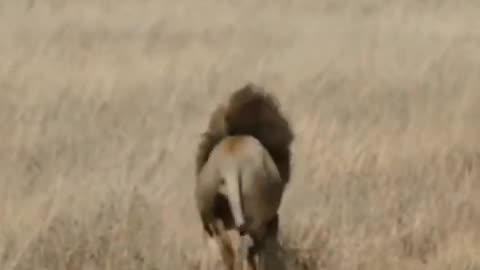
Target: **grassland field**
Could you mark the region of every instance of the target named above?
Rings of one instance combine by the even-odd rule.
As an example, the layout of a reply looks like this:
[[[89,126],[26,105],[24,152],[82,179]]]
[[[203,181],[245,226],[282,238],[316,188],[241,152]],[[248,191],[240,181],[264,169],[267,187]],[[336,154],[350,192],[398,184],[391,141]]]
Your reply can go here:
[[[212,109],[248,81],[258,83],[277,96],[295,131],[293,174],[281,208],[281,239],[289,269],[362,270],[448,270],[479,270],[480,262],[480,3],[473,0],[382,1],[378,0],[241,0],[167,1],[137,0],[2,0],[0,6],[0,270],[121,270],[139,269],[152,270],[199,269],[205,248],[193,202],[194,152]]]

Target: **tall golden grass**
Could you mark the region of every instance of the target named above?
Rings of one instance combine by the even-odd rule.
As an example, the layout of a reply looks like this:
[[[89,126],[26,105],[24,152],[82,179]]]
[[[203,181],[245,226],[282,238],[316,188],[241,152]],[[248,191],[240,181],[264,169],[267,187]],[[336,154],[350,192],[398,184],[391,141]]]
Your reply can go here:
[[[192,199],[194,150],[211,111],[234,90],[249,81],[260,84],[277,96],[295,128],[293,176],[281,208],[281,236],[290,269],[480,269],[480,19],[480,7],[475,0],[397,1],[364,0],[192,1],[111,1],[6,0],[0,3],[0,216],[0,270],[47,269],[146,269],[150,270],[197,269],[205,249]]]

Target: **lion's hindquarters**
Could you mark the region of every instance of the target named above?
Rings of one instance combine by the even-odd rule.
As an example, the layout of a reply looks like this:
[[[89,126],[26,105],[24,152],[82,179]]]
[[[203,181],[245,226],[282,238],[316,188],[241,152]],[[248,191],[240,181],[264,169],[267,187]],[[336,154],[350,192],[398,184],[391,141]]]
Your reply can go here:
[[[213,164],[207,163],[202,170],[197,176],[195,191],[195,196],[197,208],[205,231],[211,236],[218,233],[215,222],[215,210],[216,208],[218,191],[221,184],[221,180],[220,176],[217,172]]]
[[[244,211],[247,222],[251,220],[252,224],[250,224],[253,230],[257,230],[270,221],[277,213],[280,206],[284,185],[279,176],[278,171],[270,158],[271,163],[267,166],[269,157],[262,147],[260,154],[257,158],[257,162],[255,162],[255,166],[251,166],[249,170],[243,173],[246,175],[243,177],[242,188]],[[265,155],[266,153],[267,163],[265,160]]]

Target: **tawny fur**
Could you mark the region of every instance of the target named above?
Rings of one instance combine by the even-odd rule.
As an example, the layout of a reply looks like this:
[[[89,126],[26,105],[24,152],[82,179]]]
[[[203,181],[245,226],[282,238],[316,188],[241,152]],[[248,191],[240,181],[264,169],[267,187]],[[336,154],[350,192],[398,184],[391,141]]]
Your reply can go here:
[[[288,182],[290,177],[290,145],[293,139],[293,134],[287,121],[280,111],[274,98],[259,87],[253,84],[248,84],[232,94],[227,105],[220,105],[211,115],[207,129],[199,146],[197,154],[196,165],[197,182],[195,192],[197,205],[205,231],[208,235],[220,239],[219,244],[223,250],[232,249],[229,239],[224,237],[224,231],[235,229],[252,237],[254,244],[249,253],[249,264],[254,267],[253,258],[254,254],[261,254],[263,247],[271,242],[276,243],[278,224],[278,211],[285,186]],[[225,252],[224,261],[229,269],[233,269],[233,259],[229,252]]]

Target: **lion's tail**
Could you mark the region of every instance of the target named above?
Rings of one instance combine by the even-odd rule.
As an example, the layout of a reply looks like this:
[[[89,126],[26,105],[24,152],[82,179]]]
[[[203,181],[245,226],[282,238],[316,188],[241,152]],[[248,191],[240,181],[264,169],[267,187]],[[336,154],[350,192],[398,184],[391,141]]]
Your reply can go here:
[[[245,219],[243,211],[242,199],[241,192],[241,170],[227,170],[224,176],[225,183],[227,191],[227,195],[230,206],[235,223],[236,227],[241,231],[244,229],[245,223]]]

